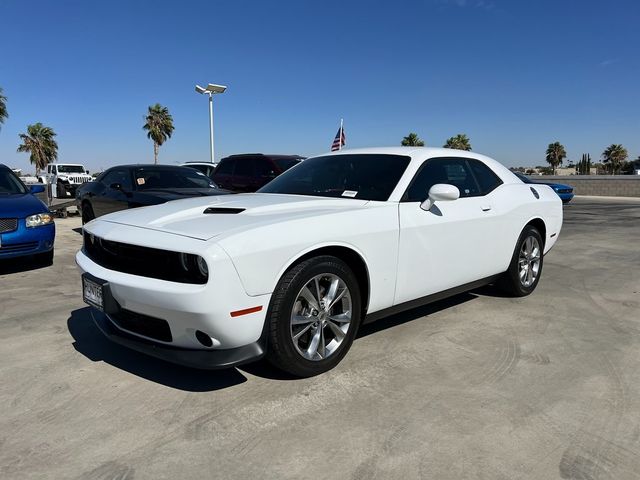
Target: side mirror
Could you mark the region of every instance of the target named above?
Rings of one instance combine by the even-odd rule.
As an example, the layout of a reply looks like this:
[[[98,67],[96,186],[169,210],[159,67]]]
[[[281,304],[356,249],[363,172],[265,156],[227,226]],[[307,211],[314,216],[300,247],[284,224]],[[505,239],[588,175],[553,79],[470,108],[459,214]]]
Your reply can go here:
[[[45,191],[45,189],[44,185],[31,185],[30,188],[30,193],[33,194],[41,193]]]
[[[428,211],[433,206],[436,201],[450,201],[457,200],[460,195],[459,189],[456,186],[448,184],[435,184],[430,189],[428,193],[428,197],[420,206],[423,210]]]
[[[85,173],[88,174],[91,172],[87,169],[86,171],[85,169]]]

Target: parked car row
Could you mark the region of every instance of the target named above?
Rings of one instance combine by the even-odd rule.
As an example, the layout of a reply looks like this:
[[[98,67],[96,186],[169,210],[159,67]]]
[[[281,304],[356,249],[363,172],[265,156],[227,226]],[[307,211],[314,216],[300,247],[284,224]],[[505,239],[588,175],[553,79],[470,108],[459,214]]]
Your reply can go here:
[[[226,156],[208,176],[200,166],[132,165],[115,166],[77,188],[76,199],[84,223],[82,248],[75,257],[82,274],[83,300],[91,306],[96,325],[112,340],[133,349],[180,364],[202,368],[219,368],[242,364],[266,356],[276,366],[296,376],[312,376],[333,368],[348,351],[360,324],[493,282],[514,296],[527,296],[538,286],[545,254],[556,242],[562,226],[561,186],[538,184],[513,173],[491,158],[469,152],[424,148],[385,148],[342,151],[305,160],[297,156],[250,154]],[[36,254],[50,263],[53,257],[55,226],[46,206],[32,195],[44,187],[27,188],[9,168],[0,168],[0,257]],[[128,209],[149,205],[137,212]]]
[[[125,209],[158,204],[177,199],[196,196],[206,196],[255,191],[283,172],[300,162],[304,157],[290,155],[241,154],[223,158],[217,166],[204,162],[191,162],[178,166],[156,165],[123,165],[110,168],[97,177],[95,181],[89,182],[77,189],[76,202],[84,223],[106,214]]]

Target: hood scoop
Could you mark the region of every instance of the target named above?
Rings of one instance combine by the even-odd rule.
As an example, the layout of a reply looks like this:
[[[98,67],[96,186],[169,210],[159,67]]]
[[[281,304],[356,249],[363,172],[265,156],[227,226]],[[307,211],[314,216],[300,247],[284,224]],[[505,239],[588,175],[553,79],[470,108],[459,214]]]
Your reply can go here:
[[[204,209],[203,214],[237,214],[242,212],[246,209],[242,208],[219,207],[209,207],[209,208]]]

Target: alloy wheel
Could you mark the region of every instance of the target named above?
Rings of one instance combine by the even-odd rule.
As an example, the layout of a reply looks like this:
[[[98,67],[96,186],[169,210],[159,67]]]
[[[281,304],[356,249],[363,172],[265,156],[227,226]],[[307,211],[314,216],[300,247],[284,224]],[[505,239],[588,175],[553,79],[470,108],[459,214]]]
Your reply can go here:
[[[338,275],[326,273],[315,276],[307,282],[298,294],[294,303],[291,314],[290,327],[291,336],[295,350],[307,360],[318,361],[326,359],[336,352],[344,340],[351,324],[352,316],[352,303],[351,294],[345,282]]]
[[[527,288],[531,287],[536,281],[540,269],[541,259],[541,252],[540,245],[537,238],[529,235],[523,243],[519,255],[519,278],[522,285]]]

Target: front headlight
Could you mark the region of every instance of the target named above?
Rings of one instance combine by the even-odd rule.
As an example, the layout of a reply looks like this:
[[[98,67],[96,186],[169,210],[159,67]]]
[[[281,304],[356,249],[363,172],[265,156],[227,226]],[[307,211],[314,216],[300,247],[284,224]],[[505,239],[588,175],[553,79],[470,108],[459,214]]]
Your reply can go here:
[[[43,213],[39,214],[36,214],[26,217],[26,227],[34,227],[46,225],[53,223],[54,219],[50,213]]]
[[[207,263],[203,257],[193,254],[181,253],[179,254],[180,264],[182,268],[189,276],[194,277],[199,277],[200,279],[207,280],[209,275]]]

